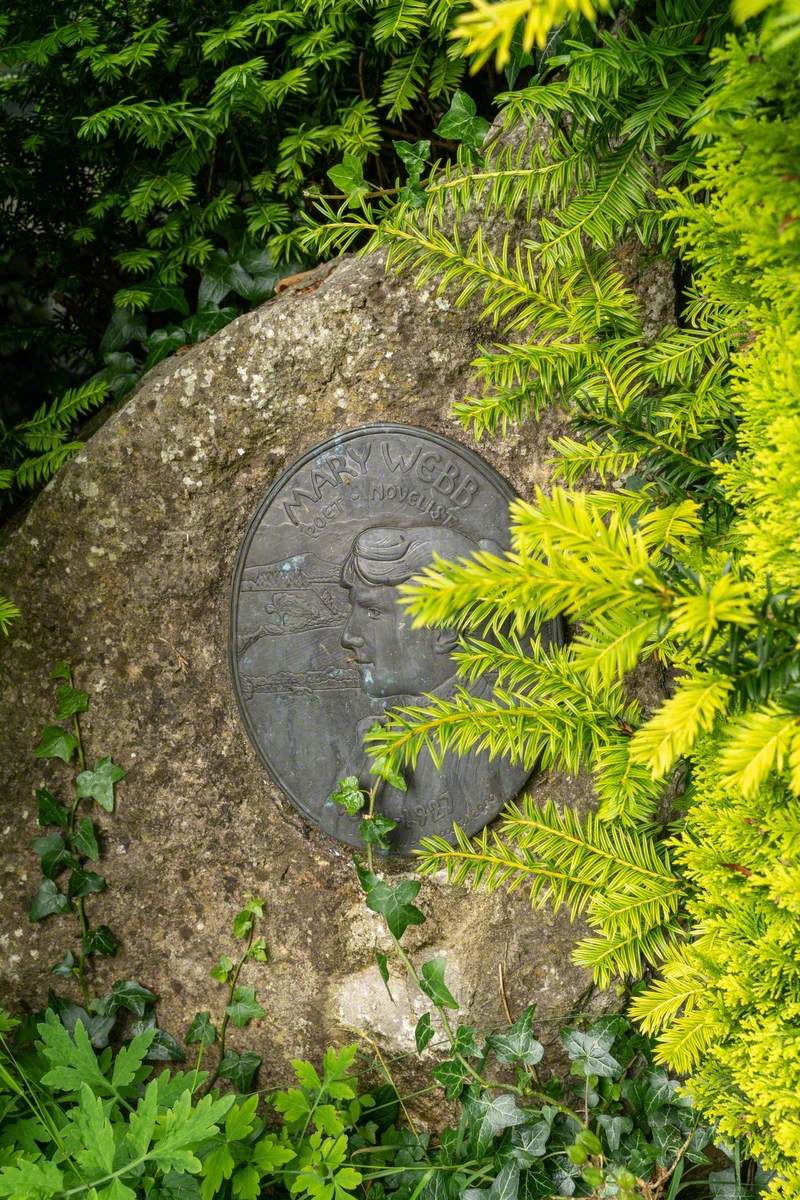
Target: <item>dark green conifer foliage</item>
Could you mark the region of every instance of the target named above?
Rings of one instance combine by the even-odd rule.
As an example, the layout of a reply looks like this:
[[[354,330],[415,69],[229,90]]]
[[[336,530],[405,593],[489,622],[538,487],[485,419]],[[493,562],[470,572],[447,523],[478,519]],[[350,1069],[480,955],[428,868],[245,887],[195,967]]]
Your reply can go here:
[[[96,0],[70,6],[50,0],[9,0],[0,16],[0,160],[5,200],[0,207],[2,360],[5,364],[3,422],[0,426],[0,487],[25,488],[50,476],[74,450],[77,418],[130,388],[140,373],[176,349],[212,334],[240,311],[270,296],[279,277],[309,264],[299,248],[299,222],[308,188],[331,190],[326,171],[342,161],[359,171],[364,163],[390,183],[398,165],[393,143],[437,123],[464,73],[464,63],[446,35],[463,0],[221,0],[136,0],[125,4]]]

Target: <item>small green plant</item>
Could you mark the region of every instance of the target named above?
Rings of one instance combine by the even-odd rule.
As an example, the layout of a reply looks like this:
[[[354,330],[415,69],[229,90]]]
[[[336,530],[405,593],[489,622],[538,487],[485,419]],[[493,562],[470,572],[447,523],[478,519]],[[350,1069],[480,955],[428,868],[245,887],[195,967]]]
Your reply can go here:
[[[378,1046],[364,1064],[377,1084],[363,1088],[354,1072],[359,1044],[326,1050],[320,1069],[305,1060],[293,1060],[294,1083],[266,1094],[250,1090],[261,1057],[248,1050],[240,1054],[226,1046],[226,1032],[267,1016],[252,986],[241,982],[245,965],[268,961],[266,941],[258,935],[264,901],[249,898],[232,920],[235,956],[221,955],[211,975],[227,989],[222,1018],[197,1012],[183,1040],[199,1048],[193,1070],[164,1065],[184,1057],[180,1046],[156,1024],[153,993],[133,981],[118,981],[106,997],[88,995],[87,955],[63,964],[63,975],[78,979],[85,1006],[51,997],[50,1008],[22,1025],[0,1010],[0,1197],[29,1200],[256,1200],[265,1195],[306,1200],[534,1200],[556,1194],[671,1200],[705,1165],[709,1134],[668,1076],[653,1066],[648,1042],[621,1017],[604,1018],[583,1028],[579,1021],[562,1032],[561,1043],[571,1067],[566,1079],[539,1076],[545,1049],[534,1033],[534,1007],[529,1006],[505,1029],[482,1038],[476,1027],[457,1022],[459,1004],[445,980],[445,960],[434,957],[417,966],[401,943],[407,929],[426,920],[416,903],[419,880],[391,882],[374,874],[372,854],[388,831],[375,835],[377,784],[366,795],[349,777],[337,787],[338,803],[364,814],[362,824],[369,865],[355,864],[366,905],[385,920],[396,960],[431,1005],[415,1026],[416,1052],[431,1058],[432,1086],[458,1107],[458,1123],[433,1136],[419,1130]],[[89,697],[74,686],[71,668],[61,662],[53,673],[59,685],[56,723],[44,729],[37,753],[82,766],[75,788],[110,812],[120,771],[106,758],[87,773],[79,718]],[[73,853],[76,835],[89,833],[49,791],[39,797],[45,817],[65,833],[63,846],[39,847],[42,854]],[[219,1055],[213,1073],[203,1070],[203,1055],[214,1045]],[[378,954],[376,965],[389,988],[389,955]],[[82,937],[92,933],[85,910],[78,913]],[[76,904],[68,888],[55,913]],[[64,871],[86,870],[66,862]],[[220,1081],[233,1089],[222,1096]]]
[[[238,1029],[245,1028],[252,1020],[262,1018],[267,1014],[256,998],[255,987],[239,983],[242,968],[249,960],[265,964],[268,960],[268,950],[263,937],[256,937],[257,926],[264,913],[264,901],[250,897],[234,918],[232,925],[232,936],[242,944],[235,959],[223,953],[211,971],[212,978],[227,986],[227,1001],[218,1031],[207,1010],[196,1013],[184,1037],[186,1044],[198,1044],[196,1071],[200,1070],[206,1048],[210,1046],[218,1046],[217,1065],[206,1085],[210,1089],[218,1078],[230,1080],[241,1093],[251,1085],[261,1063],[261,1056],[250,1050],[239,1052],[228,1047],[226,1041],[229,1024]]]
[[[87,898],[106,889],[106,878],[94,869],[100,861],[102,834],[92,817],[95,805],[108,814],[114,811],[116,786],[125,776],[124,770],[107,755],[96,759],[93,766],[88,765],[81,728],[81,716],[89,707],[89,693],[74,686],[72,667],[66,662],[58,662],[50,675],[57,684],[54,723],[43,727],[35,753],[37,758],[48,761],[60,760],[73,770],[72,797],[65,803],[45,786],[36,792],[39,827],[52,830],[33,841],[43,879],[31,903],[29,917],[34,923],[56,914],[71,912],[78,918],[79,936],[77,950],[68,949],[52,970],[57,976],[77,979],[85,1005],[89,1000],[88,974],[95,955],[115,956],[119,941],[107,925],[92,927],[87,908]]]

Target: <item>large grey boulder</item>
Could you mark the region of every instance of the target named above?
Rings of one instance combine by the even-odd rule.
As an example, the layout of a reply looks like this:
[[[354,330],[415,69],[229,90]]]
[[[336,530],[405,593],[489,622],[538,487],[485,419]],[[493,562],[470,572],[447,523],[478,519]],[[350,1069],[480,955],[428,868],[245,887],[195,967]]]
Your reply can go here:
[[[158,993],[161,1025],[180,1036],[196,1010],[222,1011],[223,990],[208,974],[219,953],[230,951],[230,920],[246,895],[264,896],[270,965],[248,964],[242,982],[256,984],[268,1016],[232,1037],[233,1046],[255,1048],[265,1059],[262,1086],[284,1078],[288,1058],[310,1055],[363,1029],[390,1051],[411,1056],[420,1000],[398,972],[392,1005],[375,967],[374,950],[386,948],[381,921],[364,909],[347,848],[306,826],[265,775],[238,718],[227,667],[228,602],[234,556],[249,517],[272,478],[311,445],[338,430],[381,419],[420,425],[471,442],[448,413],[469,390],[470,362],[487,330],[431,291],[385,275],[380,255],[321,269],[210,339],[161,365],[46,488],[0,547],[0,592],[11,594],[24,614],[0,652],[0,720],[2,727],[0,953],[4,1005],[40,1005],[54,981],[48,970],[74,938],[69,917],[30,924],[26,913],[40,876],[30,842],[37,834],[34,790],[64,774],[32,757],[38,730],[51,713],[50,666],[65,657],[94,699],[83,723],[90,756],[110,754],[128,770],[113,817],[100,814],[108,892],[89,899],[94,920],[107,922],[123,941],[117,958],[98,960],[97,991],[119,978],[137,978]],[[578,933],[562,914],[531,910],[525,893],[477,895],[427,880],[418,899],[429,921],[408,935],[411,947],[447,957],[449,983],[470,1018],[486,1029],[506,1022],[498,975],[502,969],[508,1006],[514,1015],[532,1001],[553,1024],[587,1000],[590,977],[569,960]],[[559,426],[552,415],[481,450],[523,495],[548,480],[547,439]],[[566,802],[588,803],[591,789],[585,779],[538,777],[535,792]],[[670,286],[656,271],[641,280],[656,308],[669,302]]]

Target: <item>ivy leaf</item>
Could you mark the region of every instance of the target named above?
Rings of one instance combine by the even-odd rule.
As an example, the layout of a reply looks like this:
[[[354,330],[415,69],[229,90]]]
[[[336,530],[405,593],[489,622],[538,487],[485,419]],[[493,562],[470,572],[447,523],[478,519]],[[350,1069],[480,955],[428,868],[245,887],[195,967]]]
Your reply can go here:
[[[188,1044],[198,1043],[204,1045],[211,1045],[215,1043],[217,1036],[216,1026],[211,1022],[209,1011],[203,1011],[195,1014],[183,1040]]]
[[[376,775],[385,780],[391,787],[404,792],[407,790],[407,784],[402,774],[399,769],[395,767],[391,759],[385,755],[378,755],[372,761],[370,768],[371,773]]]
[[[251,1020],[266,1017],[266,1011],[258,1002],[255,997],[255,987],[237,986],[234,991],[232,1002],[224,1008],[233,1025],[238,1028],[244,1028]]]
[[[183,289],[176,285],[155,284],[152,288],[149,304],[149,309],[154,312],[171,311],[177,311],[183,316],[188,316],[190,309]]]
[[[393,997],[389,985],[389,978],[388,959],[386,954],[376,950],[375,956],[380,975],[385,987],[390,1000],[394,1003]]]
[[[443,1086],[447,1098],[451,1100],[457,1099],[470,1078],[470,1073],[464,1063],[456,1059],[447,1059],[433,1069],[432,1076]]]
[[[48,788],[39,788],[36,793],[38,808],[38,822],[40,826],[55,825],[65,829],[69,823],[69,815],[64,805],[58,801]]]
[[[431,144],[430,140],[424,139],[413,144],[399,139],[393,143],[393,148],[406,168],[407,174],[407,180],[410,185],[419,184],[423,170],[430,156]]]
[[[133,310],[125,307],[115,308],[108,325],[103,336],[100,347],[102,353],[111,353],[122,350],[133,341],[143,342],[147,335],[147,330],[144,318]],[[67,672],[64,678],[70,677]]]
[[[82,818],[79,823],[78,828],[73,837],[73,846],[84,857],[98,862],[100,854],[93,822],[88,818]]]
[[[235,916],[232,927],[233,937],[240,939],[245,938],[251,933],[255,919],[263,917],[264,907],[264,902],[256,898],[250,898]]]
[[[246,287],[241,284],[237,287],[238,294],[253,304],[259,304],[273,295],[276,284],[285,273],[285,268],[278,268],[270,251],[261,246],[252,246],[240,253],[238,263],[251,281]]]
[[[52,667],[50,674],[50,679],[54,681],[60,679],[70,680],[71,676],[71,668],[69,663],[65,660],[61,660]]]
[[[60,977],[72,977],[75,967],[75,958],[71,951],[67,950],[59,961],[52,966],[51,973]]]
[[[462,143],[466,147],[473,150],[479,150],[490,128],[490,123],[477,115],[476,104],[470,95],[458,89],[454,94],[448,112],[444,115],[435,129],[436,133],[445,138]]]
[[[103,757],[95,763],[94,769],[81,772],[76,778],[76,789],[78,797],[82,799],[94,799],[108,812],[113,812],[114,806],[114,785],[125,777],[125,770],[114,763],[110,757]]]
[[[415,1039],[417,1051],[421,1054],[433,1038],[434,1034],[434,1030],[431,1019],[430,1013],[426,1012],[418,1021],[415,1030]]]
[[[623,1135],[632,1131],[634,1125],[630,1117],[603,1113],[596,1117],[597,1124],[604,1133],[610,1154],[614,1155],[620,1146]]]
[[[349,208],[358,208],[369,191],[369,186],[364,179],[362,160],[355,155],[346,152],[341,163],[330,168],[327,172],[328,177],[336,188],[343,193]]]
[[[44,728],[41,734],[40,741],[34,752],[35,756],[39,758],[59,758],[68,764],[77,749],[78,743],[75,736],[60,726],[51,725]]]
[[[664,1071],[649,1072],[646,1077],[647,1087],[644,1097],[644,1106],[646,1114],[650,1117],[660,1109],[676,1102],[680,1084],[678,1080],[669,1078]]]
[[[53,880],[45,878],[31,903],[29,914],[30,921],[35,922],[55,913],[62,913],[70,909],[71,905],[68,896],[61,892]]]
[[[66,719],[76,714],[84,712],[88,709],[89,697],[87,692],[75,689],[69,683],[58,687],[56,691],[57,709],[55,716],[57,720]]]
[[[360,834],[365,843],[374,845],[383,850],[390,851],[388,836],[397,826],[397,822],[377,812],[370,818],[365,815],[360,826]]]
[[[543,1157],[546,1152],[548,1142],[552,1132],[553,1123],[558,1110],[549,1106],[543,1106],[540,1111],[540,1119],[536,1120],[533,1124],[521,1126],[514,1130],[513,1138],[514,1152],[515,1156],[522,1165],[529,1165],[537,1158]]]
[[[148,1060],[162,1062],[179,1062],[185,1059],[183,1051],[174,1037],[165,1030],[159,1027],[155,1015],[151,1013],[136,1021],[132,1026],[132,1033],[138,1036],[150,1035],[151,1039],[146,1056]]]
[[[114,396],[122,395],[128,391],[136,381],[139,374],[138,363],[132,354],[116,352],[103,355],[104,367],[92,378],[99,378],[105,381],[109,389]]]
[[[218,960],[217,964],[212,968],[210,973],[212,978],[222,983],[226,982],[234,965],[232,960],[226,955],[221,955]]]
[[[232,290],[243,296],[253,287],[253,278],[241,264],[233,260],[227,252],[216,248],[203,264],[203,272],[198,292],[198,308],[206,308],[217,306]]]
[[[513,1160],[509,1160],[504,1165],[490,1186],[488,1194],[489,1200],[516,1200],[518,1194],[520,1181],[520,1170],[518,1164]]]
[[[499,1062],[511,1064],[535,1065],[540,1062],[544,1054],[544,1047],[534,1036],[532,1029],[535,1006],[531,1005],[527,1007],[510,1028],[503,1033],[490,1035],[487,1039],[487,1048],[493,1050]]]
[[[481,1058],[482,1052],[476,1041],[476,1028],[473,1026],[462,1026],[457,1027],[456,1035],[453,1044],[453,1053],[465,1057]]]
[[[608,1052],[614,1040],[614,1034],[590,1030],[586,1033],[575,1030],[562,1032],[561,1039],[573,1066],[573,1073],[586,1077],[593,1075],[611,1078],[620,1073],[621,1069],[619,1062]]]
[[[486,1093],[481,1095],[468,1097],[464,1103],[464,1113],[475,1142],[477,1155],[482,1156],[488,1148],[495,1136],[510,1127],[524,1124],[529,1121],[530,1114],[519,1108],[513,1095],[505,1093],[495,1096]]]
[[[67,849],[61,834],[55,833],[34,839],[33,846],[34,850],[41,858],[41,869],[43,876],[47,879],[54,879],[65,869],[79,867],[79,862]]]
[[[59,1007],[58,1015],[65,1028],[75,1037],[79,1024],[83,1026],[93,1047],[102,1049],[108,1046],[109,1036],[115,1023],[115,1016],[95,1013],[90,1015],[84,1008],[79,1005],[68,1002]]]
[[[247,958],[264,963],[268,962],[268,951],[265,940],[262,937],[254,940],[250,948],[247,953]]]
[[[106,881],[104,877],[94,871],[86,871],[81,868],[76,868],[71,873],[68,883],[68,895],[72,898],[78,898],[104,891],[106,887]]]
[[[370,910],[383,916],[393,936],[400,940],[408,926],[422,924],[425,920],[425,916],[412,902],[421,888],[418,880],[404,880],[393,887],[361,867],[357,867],[358,876],[366,895],[366,904]]]
[[[436,1006],[442,1008],[458,1009],[459,1005],[445,984],[444,979],[446,964],[444,958],[437,958],[431,960],[423,965],[420,972],[420,985],[423,991]]]
[[[355,815],[361,810],[366,802],[366,797],[356,776],[349,776],[340,780],[335,790],[330,794],[329,799],[332,803],[336,804],[345,809],[348,814]]]
[[[88,935],[84,940],[84,951],[88,955],[97,953],[106,957],[113,957],[121,944],[119,940],[107,925],[102,925],[88,931]]]
[[[154,330],[146,339],[145,347],[148,352],[141,369],[144,373],[183,346],[189,341],[186,332],[182,326],[171,326]]]
[[[183,321],[183,328],[192,343],[200,342],[222,329],[238,315],[236,309],[232,307],[211,307],[201,308],[194,314]]]
[[[259,1055],[251,1051],[246,1051],[241,1054],[232,1050],[227,1050],[221,1062],[219,1069],[219,1077],[231,1081],[239,1092],[246,1091],[250,1086],[256,1073],[261,1065],[262,1060]]]
[[[138,1017],[143,1017],[148,1007],[156,1003],[157,998],[154,993],[134,980],[118,980],[113,984],[111,992],[100,1001],[95,1003],[96,1010],[104,1015],[115,1014],[121,1007],[132,1012]]]

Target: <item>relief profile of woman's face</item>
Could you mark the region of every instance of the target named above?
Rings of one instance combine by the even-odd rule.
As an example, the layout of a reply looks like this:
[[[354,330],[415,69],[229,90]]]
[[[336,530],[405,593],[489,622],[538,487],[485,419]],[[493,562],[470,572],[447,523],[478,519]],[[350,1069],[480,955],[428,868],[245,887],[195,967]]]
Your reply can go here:
[[[430,564],[435,553],[443,555],[456,550],[465,555],[470,549],[467,539],[439,527],[423,527],[408,530],[376,528],[363,531],[356,539],[342,570],[342,583],[348,590],[350,612],[341,637],[341,645],[351,653],[360,671],[364,689],[368,695],[379,699],[397,696],[414,696],[434,691],[455,675],[455,665],[450,655],[457,639],[451,630],[413,628],[412,617],[400,602],[399,586]]]
[[[435,690],[456,672],[448,651],[453,646],[453,637],[444,631],[425,628],[413,629],[410,615],[400,606],[398,587],[355,583],[347,590],[351,608],[341,639],[342,646],[351,651],[360,672],[364,689],[371,697],[380,698],[402,695],[417,695]]]

